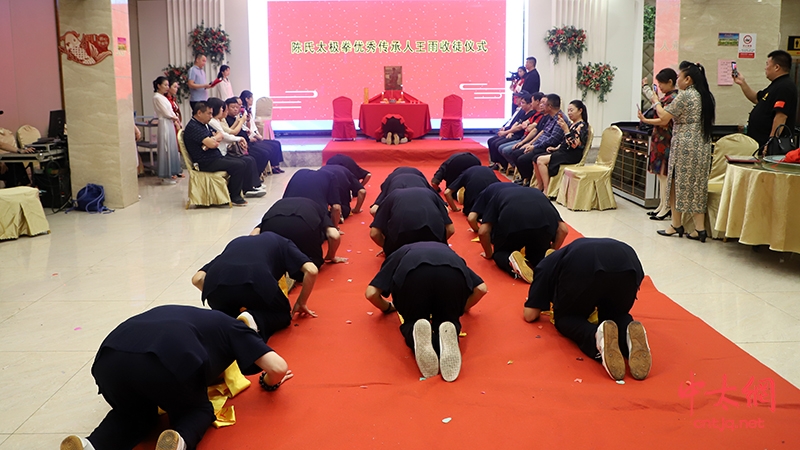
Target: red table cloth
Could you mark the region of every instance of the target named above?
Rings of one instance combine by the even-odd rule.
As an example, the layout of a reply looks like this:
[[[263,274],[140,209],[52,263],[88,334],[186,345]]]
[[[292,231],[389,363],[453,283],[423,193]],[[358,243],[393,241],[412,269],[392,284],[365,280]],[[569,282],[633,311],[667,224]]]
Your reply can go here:
[[[380,127],[381,121],[386,114],[400,114],[409,128],[414,129],[414,137],[421,137],[431,130],[430,113],[428,104],[419,102],[416,98],[400,91],[387,91],[370,99],[370,103],[360,105],[359,128],[366,135],[376,139],[375,130]],[[398,99],[402,96],[404,103],[382,103],[383,97]]]

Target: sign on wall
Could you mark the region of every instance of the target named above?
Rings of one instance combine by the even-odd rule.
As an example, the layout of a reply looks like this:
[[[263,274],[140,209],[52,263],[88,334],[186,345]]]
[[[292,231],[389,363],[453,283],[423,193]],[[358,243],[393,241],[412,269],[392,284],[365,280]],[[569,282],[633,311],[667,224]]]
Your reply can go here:
[[[739,37],[739,48],[738,59],[754,59],[756,51],[756,33],[741,33]]]
[[[793,56],[800,56],[800,36],[789,36],[788,41],[787,51]]]
[[[109,49],[110,40],[107,34],[80,34],[75,31],[67,31],[59,40],[59,52],[66,55],[68,60],[87,66],[96,65],[113,54]]]

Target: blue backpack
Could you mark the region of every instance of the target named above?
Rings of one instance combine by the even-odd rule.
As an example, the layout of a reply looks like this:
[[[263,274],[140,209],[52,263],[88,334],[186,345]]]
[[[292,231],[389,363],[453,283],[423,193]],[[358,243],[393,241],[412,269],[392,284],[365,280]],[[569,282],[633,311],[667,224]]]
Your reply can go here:
[[[89,183],[83,188],[79,190],[77,197],[74,201],[74,206],[67,211],[77,210],[84,211],[91,213],[109,213],[114,211],[103,205],[105,197],[104,188],[100,185]]]

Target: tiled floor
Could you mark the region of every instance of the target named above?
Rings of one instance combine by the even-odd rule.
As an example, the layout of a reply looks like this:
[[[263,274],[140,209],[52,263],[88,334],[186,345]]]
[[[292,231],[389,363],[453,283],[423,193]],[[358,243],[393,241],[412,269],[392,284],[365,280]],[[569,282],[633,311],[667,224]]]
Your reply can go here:
[[[0,400],[0,450],[55,448],[66,433],[86,434],[97,425],[109,408],[97,393],[90,372],[93,355],[103,338],[122,320],[156,305],[173,303],[197,305],[199,296],[189,279],[196,269],[218,254],[232,238],[249,232],[272,202],[279,198],[294,169],[267,179],[268,196],[250,201],[250,207],[185,210],[186,181],[174,186],[158,186],[153,178],[140,178],[141,202],[108,215],[58,214],[49,216],[51,235],[0,243],[0,382],[6,389]],[[619,198],[617,211],[571,212],[559,207],[564,219],[586,236],[610,236],[632,244],[659,289],[794,384],[800,387],[800,256],[775,253],[765,249],[758,252],[735,242],[711,241],[703,244],[685,239],[657,237],[655,231],[666,224],[648,220],[642,208]]]

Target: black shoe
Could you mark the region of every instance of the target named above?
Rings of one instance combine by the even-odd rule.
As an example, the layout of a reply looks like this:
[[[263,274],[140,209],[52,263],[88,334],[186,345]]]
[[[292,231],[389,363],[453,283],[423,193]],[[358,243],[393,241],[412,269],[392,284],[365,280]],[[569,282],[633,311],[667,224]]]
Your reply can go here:
[[[275,174],[280,174],[286,172],[281,169],[282,168],[277,167],[273,167],[272,169],[272,173]]]
[[[698,240],[703,243],[706,241],[707,237],[707,233],[704,229],[700,231],[695,231],[697,232],[697,236],[692,236],[691,234],[687,234],[687,238],[693,240]]]
[[[669,217],[671,217],[671,211],[668,211],[668,212],[661,216],[655,215],[655,214],[650,216],[650,220],[653,220],[662,221]]]
[[[680,237],[682,237],[685,232],[683,225],[676,228],[672,226],[669,227],[673,228],[674,232],[670,233],[667,232],[667,230],[657,230],[657,234],[664,236],[672,236],[676,234]]]
[[[658,210],[654,210],[646,213],[649,216],[656,216],[658,214]]]

